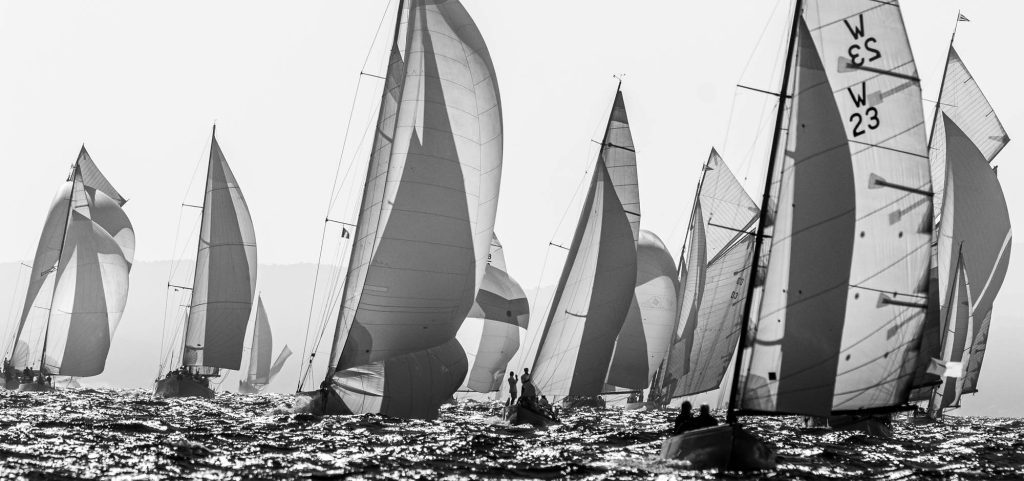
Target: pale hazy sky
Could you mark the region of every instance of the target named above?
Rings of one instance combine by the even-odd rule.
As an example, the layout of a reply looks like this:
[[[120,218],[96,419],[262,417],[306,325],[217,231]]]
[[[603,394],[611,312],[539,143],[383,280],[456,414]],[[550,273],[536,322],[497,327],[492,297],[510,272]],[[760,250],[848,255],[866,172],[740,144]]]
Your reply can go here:
[[[0,2],[0,158],[3,165],[0,216],[7,228],[0,238],[0,261],[30,261],[50,200],[83,142],[112,183],[131,201],[125,207],[136,228],[138,260],[169,259],[194,249],[193,214],[187,211],[183,228],[176,227],[187,187],[204,174],[210,127],[216,119],[220,143],[247,199],[256,228],[260,263],[316,262],[325,213],[350,111],[355,119],[340,172],[350,171],[331,216],[352,222],[365,169],[367,145],[358,149],[380,96],[380,80],[365,76],[356,96],[360,70],[382,74],[386,40],[373,42],[383,16],[382,39],[390,39],[394,5],[385,0],[253,1],[104,1]],[[641,194],[642,227],[658,233],[678,257],[700,165],[715,145],[752,192],[760,192],[775,99],[734,87],[738,83],[771,90],[777,85],[790,0],[653,1],[573,0],[462,0],[485,36],[496,68],[503,102],[505,134],[504,170],[497,226],[512,275],[526,287],[555,283],[565,253],[553,247],[542,276],[548,241],[569,242],[582,199],[575,194],[593,161],[615,88],[614,74],[627,73],[623,89],[637,149]],[[1020,99],[1023,1],[903,0],[903,11],[927,100],[935,98],[957,9],[972,20],[960,25],[956,46],[1014,139],[997,159],[1014,226],[1024,226],[1024,171],[1024,107]],[[1017,251],[1009,276],[1019,275],[1023,252]],[[187,201],[198,202],[202,192],[194,185]],[[1021,294],[1004,290],[1001,305]],[[929,123],[933,104],[924,104]]]

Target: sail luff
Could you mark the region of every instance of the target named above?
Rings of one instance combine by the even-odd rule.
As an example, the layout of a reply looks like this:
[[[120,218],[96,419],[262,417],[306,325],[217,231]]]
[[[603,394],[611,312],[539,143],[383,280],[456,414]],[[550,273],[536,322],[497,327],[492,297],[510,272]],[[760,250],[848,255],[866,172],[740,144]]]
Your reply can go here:
[[[67,238],[69,226],[72,218],[74,197],[80,182],[79,167],[78,159],[76,161],[71,172],[71,192],[68,200],[67,215],[64,222],[64,226],[57,258],[57,263],[54,268],[55,272],[59,273]],[[52,318],[53,297],[57,291],[59,283],[59,276],[55,275],[55,279],[53,289],[50,300],[50,307],[47,311],[47,318],[45,326],[40,359],[40,370],[45,370],[46,361],[46,348],[48,343],[49,337],[50,326]],[[86,152],[84,144],[81,152]],[[81,153],[80,154],[79,159],[81,159]]]

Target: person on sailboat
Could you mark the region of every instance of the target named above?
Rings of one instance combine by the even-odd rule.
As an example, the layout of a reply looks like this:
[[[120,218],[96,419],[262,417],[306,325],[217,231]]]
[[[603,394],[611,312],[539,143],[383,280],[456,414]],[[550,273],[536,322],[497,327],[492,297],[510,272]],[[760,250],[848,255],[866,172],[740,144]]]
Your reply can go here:
[[[716,426],[718,422],[710,413],[710,407],[706,404],[702,404],[699,411],[699,415],[693,419],[692,429],[697,429]]]
[[[508,402],[510,406],[514,404],[516,400],[518,392],[517,389],[517,381],[518,379],[515,375],[514,371],[509,371],[509,378],[508,378],[510,398]]]
[[[30,366],[26,366],[23,371],[22,376],[22,378],[24,382],[31,382],[34,378],[34,374]]]
[[[522,401],[524,399],[532,405],[536,405],[536,390],[531,381],[531,377],[529,372],[529,368],[524,368],[523,374],[519,377],[522,385],[522,394],[520,398]]]
[[[688,401],[684,401],[681,405],[681,409],[679,414],[675,419],[672,435],[677,435],[690,430],[694,429],[694,418],[692,414],[692,404]]]

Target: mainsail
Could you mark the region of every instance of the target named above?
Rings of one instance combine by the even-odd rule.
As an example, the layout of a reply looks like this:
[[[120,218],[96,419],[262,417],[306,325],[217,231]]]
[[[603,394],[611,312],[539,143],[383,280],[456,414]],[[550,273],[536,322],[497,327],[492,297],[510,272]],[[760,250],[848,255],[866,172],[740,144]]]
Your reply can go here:
[[[502,246],[495,234],[493,239],[486,272],[475,302],[460,333],[469,329],[479,329],[479,335],[469,335],[463,347],[474,349],[470,356],[472,363],[465,387],[477,392],[484,393],[500,390],[508,363],[520,348],[520,330],[528,329],[529,305],[525,293],[519,284],[508,274]]]
[[[647,388],[666,354],[676,319],[677,270],[671,254],[657,235],[647,230],[641,230],[637,246],[637,275],[633,301],[626,319],[616,341],[606,383],[612,386],[629,390],[638,390]]]
[[[466,357],[454,337],[473,304],[484,276],[496,212],[502,161],[502,120],[498,87],[485,41],[466,10],[457,0],[411,0],[400,3],[397,25],[378,120],[327,376],[347,406],[355,412],[379,412],[398,417],[434,417],[440,404],[458,388],[466,373]]]
[[[203,373],[214,374],[219,369],[240,369],[246,329],[254,298],[257,272],[257,250],[253,225],[245,199],[218,143],[214,132],[211,144],[193,286],[184,342],[183,364]]]
[[[125,201],[98,169],[83,146],[66,183],[61,187],[52,203],[35,255],[31,277],[11,356],[15,368],[36,366],[52,374],[83,377],[97,375],[103,371],[112,336],[122,316],[128,293],[128,278],[134,254],[135,240],[133,228],[122,208]]]
[[[866,0],[811,0],[799,19],[791,119],[784,156],[778,164],[770,254],[754,338],[745,346],[743,383],[737,395],[740,409],[750,412],[785,413],[824,416],[837,412],[892,409],[907,402],[917,360],[917,347],[927,305],[932,212],[930,178],[919,81],[897,1],[881,2]]]
[[[681,284],[684,307],[680,310],[676,331],[673,335],[662,383],[667,395],[678,397],[692,395],[718,388],[730,364],[737,345],[752,260],[753,235],[750,231],[759,216],[759,209],[734,176],[719,154],[713,149],[706,164],[691,217],[687,254],[690,262],[688,275]]]
[[[602,393],[616,338],[621,330],[633,300],[637,268],[636,242],[639,232],[639,199],[636,171],[636,158],[621,90],[616,95],[611,114],[589,189],[543,332],[533,367],[533,382],[545,394],[555,396],[579,395],[592,396]]]

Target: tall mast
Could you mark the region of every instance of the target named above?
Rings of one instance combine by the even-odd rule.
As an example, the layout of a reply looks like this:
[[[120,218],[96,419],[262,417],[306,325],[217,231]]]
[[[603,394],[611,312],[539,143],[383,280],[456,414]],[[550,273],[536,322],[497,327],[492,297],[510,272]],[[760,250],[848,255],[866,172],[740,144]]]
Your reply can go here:
[[[206,178],[204,185],[204,192],[197,244],[197,252],[194,271],[193,282],[193,288],[189,303],[191,306],[191,298],[195,295],[194,291],[195,281],[199,275],[199,254],[202,249],[202,233],[205,222],[209,189],[209,185],[215,146],[216,146],[216,123],[212,128],[208,167]],[[184,352],[187,346],[188,324],[191,313],[191,307],[186,320],[186,328],[182,335],[182,366],[185,362],[184,357]]]
[[[935,106],[933,114],[933,121],[931,129],[933,135],[929,135],[928,142],[928,150],[930,153],[935,127],[942,104],[942,96],[948,70],[949,60],[950,56],[951,56],[957,28],[960,21],[961,14],[959,10],[952,34],[950,39],[946,62],[943,69],[943,73],[939,91],[936,97]]]
[[[85,152],[84,143],[70,173],[72,184],[68,202],[68,212],[65,219],[64,228],[58,253],[58,257],[57,264],[54,268],[54,280],[53,293],[50,299],[50,306],[47,312],[47,318],[44,333],[43,346],[42,344],[40,363],[40,373],[45,369],[45,357],[53,306],[53,296],[55,295],[58,285],[60,269],[67,236],[68,229],[73,209],[73,202],[78,175],[79,161]]]
[[[706,179],[706,175],[709,167],[710,158],[702,164],[702,175],[697,185],[691,209],[690,222],[692,224],[694,215],[698,203],[701,190]],[[680,257],[680,262],[677,271],[677,278],[682,272],[682,268],[685,261],[686,251],[690,234],[690,229],[688,227],[684,236],[683,245]],[[712,153],[717,153],[716,149],[712,146]]]
[[[739,335],[738,346],[727,412],[727,422],[734,425],[737,420],[737,404],[739,381],[742,369],[744,348],[745,348],[752,310],[754,289],[756,283],[758,266],[760,261],[772,184],[774,168],[777,159],[781,137],[781,126],[784,120],[787,93],[789,89],[790,78],[799,24],[802,14],[802,0],[795,0],[794,14],[788,44],[784,70],[779,96],[779,103],[765,182],[757,231],[754,244],[753,257]]]
[[[359,239],[358,221],[353,229],[349,260],[346,270],[345,282],[342,286],[342,296],[332,344],[325,377],[325,382],[329,381],[334,375],[336,367],[334,363],[338,348],[337,341],[341,333],[343,316],[346,297],[344,292],[348,287],[350,281],[351,267],[355,254],[355,242]],[[399,0],[391,49],[397,45],[404,8],[404,0]],[[381,106],[383,107],[384,101],[389,93],[387,87],[387,81],[385,78],[385,84],[382,94]],[[360,217],[365,207],[366,198],[364,191],[358,213]],[[367,167],[366,180],[370,179],[373,167],[372,158]],[[378,113],[378,126],[384,113],[382,107]],[[303,379],[300,377],[300,390]]]

